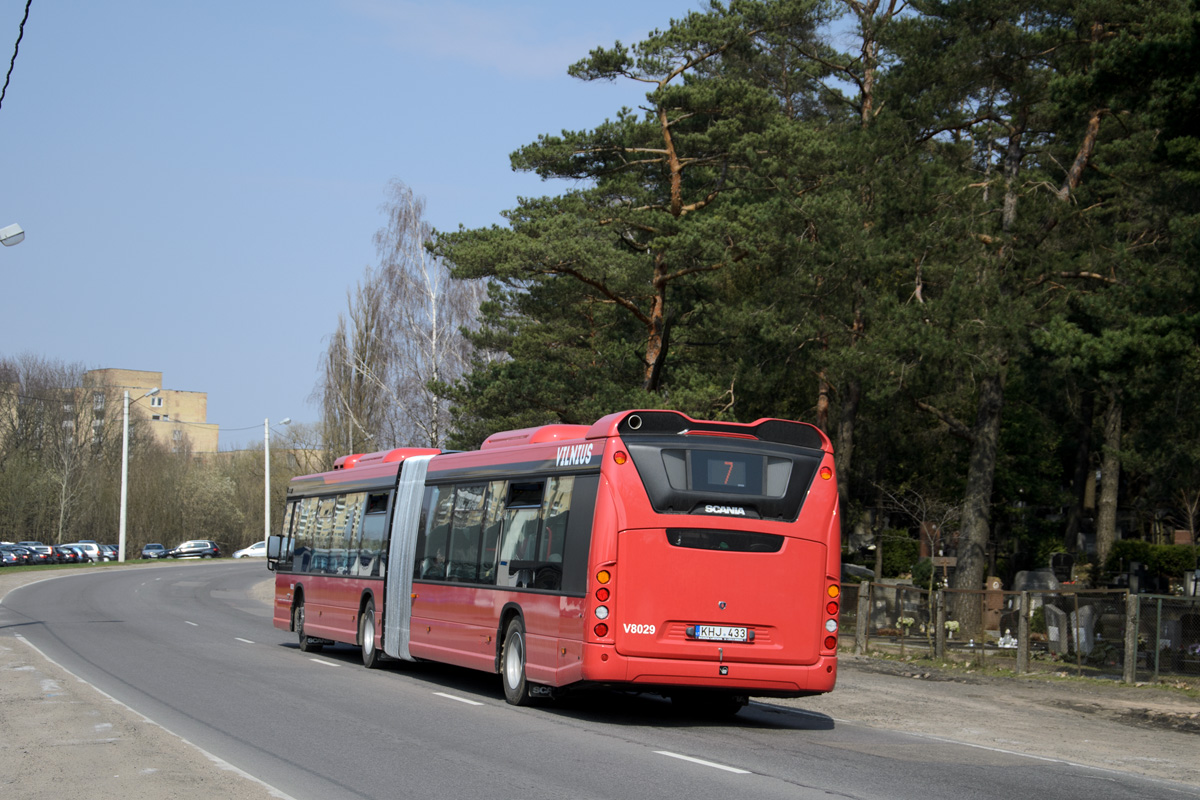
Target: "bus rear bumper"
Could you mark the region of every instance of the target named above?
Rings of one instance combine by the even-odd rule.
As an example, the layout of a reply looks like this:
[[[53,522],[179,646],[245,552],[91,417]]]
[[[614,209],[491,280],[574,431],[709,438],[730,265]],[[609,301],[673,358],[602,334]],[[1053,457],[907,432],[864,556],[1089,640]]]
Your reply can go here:
[[[647,689],[669,687],[684,687],[735,692],[757,696],[800,697],[829,692],[834,688],[837,672],[837,657],[832,655],[822,656],[812,664],[790,665],[744,662],[719,663],[709,660],[662,659],[620,656],[612,647],[600,645],[585,646],[583,678],[586,682]]]

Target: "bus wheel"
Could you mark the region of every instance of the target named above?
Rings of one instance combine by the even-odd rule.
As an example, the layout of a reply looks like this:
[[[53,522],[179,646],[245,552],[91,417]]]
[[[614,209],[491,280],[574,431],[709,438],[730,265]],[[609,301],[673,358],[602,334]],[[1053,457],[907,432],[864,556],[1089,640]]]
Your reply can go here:
[[[299,647],[302,652],[321,652],[323,645],[312,642],[306,634],[304,630],[305,610],[302,598],[296,604],[293,610],[293,627],[297,634]]]
[[[501,653],[501,673],[506,701],[510,704],[520,706],[529,705],[531,700],[525,675],[526,654],[525,649],[525,630],[521,617],[514,617],[507,625]]]
[[[368,669],[374,669],[378,667],[381,659],[381,655],[377,645],[375,633],[375,614],[373,600],[368,600],[359,622],[359,636],[363,665]]]

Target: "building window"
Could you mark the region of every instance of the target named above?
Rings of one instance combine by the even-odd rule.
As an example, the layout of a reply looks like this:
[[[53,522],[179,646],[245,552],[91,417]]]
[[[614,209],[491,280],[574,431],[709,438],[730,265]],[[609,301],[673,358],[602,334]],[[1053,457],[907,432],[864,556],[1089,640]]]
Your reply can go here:
[[[151,396],[150,401],[151,407],[163,407],[163,398],[160,396]]]
[[[93,394],[93,401],[94,409],[99,410],[103,409],[105,405],[105,394],[98,392]]]
[[[182,430],[177,429],[172,432],[172,436],[173,440],[177,442],[181,441],[182,437]]]

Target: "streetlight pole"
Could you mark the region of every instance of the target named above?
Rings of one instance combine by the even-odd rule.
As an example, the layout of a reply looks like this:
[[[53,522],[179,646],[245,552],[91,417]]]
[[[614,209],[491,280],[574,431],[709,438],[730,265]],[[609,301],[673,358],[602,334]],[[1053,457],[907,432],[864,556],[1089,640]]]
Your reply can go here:
[[[128,463],[130,393],[125,389],[124,394],[123,423],[123,437],[121,475],[118,557],[118,563],[123,563],[125,559],[126,537]],[[139,400],[159,393],[159,388],[155,387],[138,398]]]
[[[264,542],[270,537],[271,533],[270,511],[271,501],[269,444],[270,436],[269,418],[265,418],[264,424]],[[281,426],[290,424],[291,419],[286,417],[280,421]]]

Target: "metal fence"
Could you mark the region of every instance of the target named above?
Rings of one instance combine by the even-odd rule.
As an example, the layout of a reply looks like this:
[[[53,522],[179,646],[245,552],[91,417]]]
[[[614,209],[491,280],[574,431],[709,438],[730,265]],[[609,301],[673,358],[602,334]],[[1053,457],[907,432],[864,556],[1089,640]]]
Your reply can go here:
[[[1165,676],[1200,676],[1200,597],[1190,597],[1137,595],[1136,629],[1137,633],[1136,674],[1138,680],[1155,680]]]
[[[933,592],[906,584],[863,584],[845,586],[840,623],[843,641],[854,640],[856,653],[863,654],[872,645],[905,655],[974,660],[986,665],[1007,666],[1019,673],[1041,670],[1068,671],[1078,675],[1110,676],[1130,682],[1176,676],[1200,676],[1200,598],[1130,594],[1125,590],[1094,590],[1066,588],[1053,591],[1010,592],[997,589],[978,591],[940,589]]]

